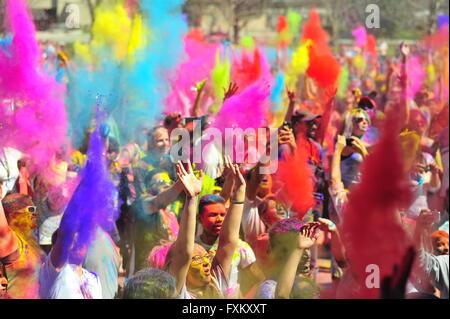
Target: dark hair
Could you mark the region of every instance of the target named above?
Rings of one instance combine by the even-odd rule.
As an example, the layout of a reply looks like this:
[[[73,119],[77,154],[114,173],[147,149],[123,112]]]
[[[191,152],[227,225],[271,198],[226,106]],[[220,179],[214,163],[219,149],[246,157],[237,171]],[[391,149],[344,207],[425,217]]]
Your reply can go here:
[[[133,275],[126,283],[124,294],[124,299],[174,299],[176,296],[176,279],[168,273],[159,269],[153,268],[144,268]]]
[[[209,195],[205,195],[200,199],[199,206],[199,214],[202,214],[204,207],[211,204],[216,204],[218,203],[225,204],[225,200],[221,196],[213,194],[207,194]]]

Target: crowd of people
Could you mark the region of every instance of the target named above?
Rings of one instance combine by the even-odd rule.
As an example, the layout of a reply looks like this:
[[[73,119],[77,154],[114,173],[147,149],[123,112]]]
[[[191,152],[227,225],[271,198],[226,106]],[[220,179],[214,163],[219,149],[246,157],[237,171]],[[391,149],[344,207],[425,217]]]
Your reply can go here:
[[[448,39],[445,53],[421,44],[409,45],[404,42],[390,55],[378,48],[379,55],[362,69],[353,58],[362,49],[356,45],[336,47],[335,56],[341,67],[346,67],[348,84],[343,91],[336,86],[325,88],[311,76],[303,74],[297,76],[296,86],[284,88],[282,96],[287,105],[280,114],[268,113],[264,127],[267,139],[264,154],[276,154],[279,168],[289,162],[306,172],[302,180],[288,181],[260,170],[273,162],[248,162],[249,154],[254,151],[245,139],[244,161],[237,162],[234,156],[215,146],[203,149],[202,162],[196,163],[190,155],[182,161],[173,161],[173,149],[180,140],[175,129],[185,129],[192,137],[194,130],[200,130],[201,135],[188,146],[192,151],[203,138],[205,130],[214,125],[212,113],[202,112],[203,107],[193,107],[192,115],[179,112],[166,113],[159,122],[141,129],[145,137],[120,144],[110,124],[100,118],[87,130],[82,145],[64,150],[52,164],[53,176],[32,172],[32,160],[25,151],[0,145],[0,298],[23,299],[190,299],[361,298],[365,278],[359,278],[355,269],[356,257],[348,228],[342,228],[353,201],[364,194],[357,190],[364,184],[366,171],[371,169],[370,158],[384,144],[380,142],[389,125],[399,126],[391,142],[399,146],[396,154],[382,154],[389,165],[396,165],[399,152],[411,197],[394,208],[393,219],[410,244],[406,250],[394,252],[405,256],[390,277],[378,278],[377,298],[449,298],[448,208],[449,204],[448,175]],[[43,68],[62,83],[71,55],[49,44],[42,44]],[[428,59],[437,69],[434,81],[423,81],[413,95],[409,94],[411,74],[408,62],[415,57]],[[322,286],[318,281],[320,256],[331,259],[331,286]],[[232,77],[219,104],[223,105],[240,94],[239,84]],[[386,250],[396,249],[398,237],[376,228],[384,237]],[[111,199],[109,216],[92,212]],[[104,164],[108,181],[102,183],[103,174],[94,175],[95,158],[101,171]],[[377,176],[383,182],[371,181],[382,189],[392,182],[389,176]],[[367,217],[365,211],[359,211],[359,223],[371,225],[373,216]],[[387,202],[405,196],[381,192],[385,197],[377,200]],[[197,106],[207,99],[201,97],[203,86],[196,84]],[[279,61],[271,70],[273,74],[290,66]],[[102,192],[91,187],[108,189],[111,184],[111,198],[102,198]],[[79,200],[81,191],[93,197],[87,201]],[[87,224],[93,225],[93,234],[85,235]],[[388,284],[399,277],[404,278],[401,285]],[[97,142],[101,144],[101,152],[96,154],[94,149]],[[276,139],[276,148],[272,149],[271,139]],[[379,212],[379,219],[390,219]],[[367,194],[367,199],[370,206],[371,194]]]

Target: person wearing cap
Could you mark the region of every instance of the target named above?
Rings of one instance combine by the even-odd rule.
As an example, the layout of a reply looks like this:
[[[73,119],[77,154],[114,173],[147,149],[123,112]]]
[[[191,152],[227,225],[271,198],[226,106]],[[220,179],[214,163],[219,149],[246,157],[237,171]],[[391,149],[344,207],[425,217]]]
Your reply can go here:
[[[0,299],[5,297],[15,299],[39,299],[38,282],[39,271],[45,255],[32,233],[36,226],[36,208],[29,196],[21,194],[16,193],[5,196],[0,207]]]
[[[323,210],[323,201],[326,188],[324,166],[324,156],[321,145],[316,140],[319,128],[319,121],[322,116],[311,112],[305,109],[297,109],[291,117],[292,129],[283,126],[280,130],[279,135],[280,152],[281,158],[287,152],[293,152],[296,147],[296,141],[303,139],[306,143],[306,150],[309,165],[313,174],[314,196],[317,200],[315,206],[307,213],[305,221],[315,219],[322,216]],[[317,252],[317,245],[312,248],[311,264],[312,274],[319,270],[316,268]]]

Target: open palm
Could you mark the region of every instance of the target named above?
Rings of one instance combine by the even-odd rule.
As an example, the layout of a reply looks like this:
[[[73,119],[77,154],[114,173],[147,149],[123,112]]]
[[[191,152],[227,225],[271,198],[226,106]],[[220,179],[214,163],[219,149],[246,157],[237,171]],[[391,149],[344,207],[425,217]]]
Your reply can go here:
[[[183,186],[186,193],[189,197],[194,197],[198,195],[201,191],[202,187],[203,175],[200,170],[199,179],[194,175],[190,161],[188,160],[187,164],[188,168],[188,171],[185,170],[181,161],[176,164],[177,175]]]

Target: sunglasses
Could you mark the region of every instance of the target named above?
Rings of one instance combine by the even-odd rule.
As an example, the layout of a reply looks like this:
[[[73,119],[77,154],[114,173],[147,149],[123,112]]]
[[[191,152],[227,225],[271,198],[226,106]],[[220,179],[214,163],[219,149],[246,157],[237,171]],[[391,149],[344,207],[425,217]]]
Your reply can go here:
[[[214,254],[210,253],[206,253],[208,254],[201,255],[197,255],[192,257],[192,260],[193,264],[198,265],[204,263],[204,260],[205,258],[209,260],[210,262],[214,258]]]
[[[356,123],[360,123],[364,121],[365,120],[367,120],[363,117],[356,117],[358,118],[354,118],[354,120]]]

